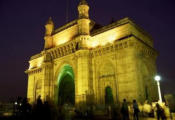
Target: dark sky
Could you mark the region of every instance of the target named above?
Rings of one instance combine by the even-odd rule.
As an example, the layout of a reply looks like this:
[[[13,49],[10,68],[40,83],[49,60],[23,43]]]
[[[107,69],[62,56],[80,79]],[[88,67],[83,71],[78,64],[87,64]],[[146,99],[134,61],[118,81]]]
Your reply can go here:
[[[9,97],[22,96],[26,96],[27,82],[27,76],[23,73],[28,67],[28,61],[31,56],[43,50],[44,38],[43,40],[44,32],[44,26],[50,15],[53,19],[56,27],[58,27],[65,24],[66,18],[66,0],[0,0],[0,67],[0,100],[5,99],[7,100]],[[90,7],[90,18],[103,25],[108,24],[113,17],[116,20],[126,17],[131,17],[134,21],[148,32],[149,32],[154,39],[154,43],[156,50],[160,52],[157,62],[158,67],[158,72],[162,77],[161,86],[163,93],[175,93],[175,37],[175,0],[88,0]],[[69,0],[69,20],[77,19],[77,8],[78,0]]]

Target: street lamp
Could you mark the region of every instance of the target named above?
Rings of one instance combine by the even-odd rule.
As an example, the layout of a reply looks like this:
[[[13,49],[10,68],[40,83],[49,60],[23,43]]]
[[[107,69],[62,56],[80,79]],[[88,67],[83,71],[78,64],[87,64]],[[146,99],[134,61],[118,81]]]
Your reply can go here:
[[[161,104],[162,102],[162,100],[160,87],[160,82],[159,82],[161,79],[162,78],[158,75],[156,75],[154,79],[156,80],[154,81],[157,81],[158,90],[159,96],[159,100]]]

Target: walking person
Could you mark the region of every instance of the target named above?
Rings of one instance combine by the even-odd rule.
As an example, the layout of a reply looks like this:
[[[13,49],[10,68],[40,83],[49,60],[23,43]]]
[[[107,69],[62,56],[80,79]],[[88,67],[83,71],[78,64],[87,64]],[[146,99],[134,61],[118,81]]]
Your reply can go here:
[[[161,117],[161,120],[166,120],[165,114],[163,109],[157,102],[156,107],[157,111],[156,109],[157,116],[157,120],[160,120]]]
[[[134,120],[139,120],[138,113],[140,112],[138,106],[137,102],[135,101],[137,100],[133,100],[133,105],[134,113],[133,118],[134,116]]]
[[[121,108],[121,112],[123,120],[129,120],[129,114],[128,105],[126,101],[126,99],[123,99],[122,107]]]

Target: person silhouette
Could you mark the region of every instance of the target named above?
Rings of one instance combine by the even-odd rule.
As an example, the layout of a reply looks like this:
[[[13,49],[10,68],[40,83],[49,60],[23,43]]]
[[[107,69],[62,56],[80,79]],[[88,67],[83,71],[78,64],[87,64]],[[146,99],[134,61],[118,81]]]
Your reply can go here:
[[[123,120],[129,120],[129,114],[128,105],[126,101],[126,99],[123,99],[122,107],[121,108],[121,112]]]
[[[157,116],[157,120],[160,120],[160,118],[163,120],[165,120],[166,119],[163,108],[157,103],[156,105],[157,111],[156,109]]]
[[[134,98],[133,103],[134,115],[133,113],[134,120],[139,120],[139,119],[138,115],[139,111],[138,105],[135,99]]]

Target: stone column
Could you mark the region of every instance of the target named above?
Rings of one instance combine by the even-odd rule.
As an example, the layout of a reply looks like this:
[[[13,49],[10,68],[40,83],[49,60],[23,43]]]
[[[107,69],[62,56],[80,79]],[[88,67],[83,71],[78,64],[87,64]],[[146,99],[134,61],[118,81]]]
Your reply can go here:
[[[76,87],[78,87],[76,93],[76,98],[75,100],[76,104],[82,104],[80,103],[87,104],[85,103],[89,102],[88,95],[89,97],[91,93],[92,95],[92,89],[94,89],[90,86],[92,86],[92,82],[90,82],[90,59],[89,54],[90,56],[89,50],[80,50],[76,52],[77,58],[77,82]]]
[[[34,85],[35,81],[35,78],[33,76],[29,75],[28,76],[28,84],[27,93],[27,97],[29,101],[30,105],[31,103],[32,105],[35,100],[34,95],[34,89],[35,83]],[[28,74],[30,74],[29,72]]]
[[[44,75],[42,76],[44,76],[43,80],[42,89],[42,98],[44,101],[48,100],[46,101],[50,100],[51,96],[52,84],[53,75],[52,74],[52,63],[50,62],[44,62],[43,65],[43,71],[44,69],[43,73]]]

